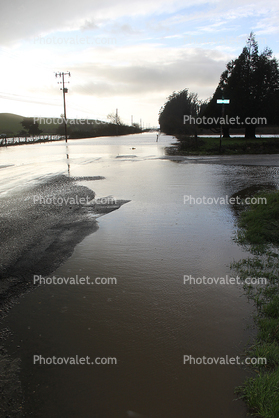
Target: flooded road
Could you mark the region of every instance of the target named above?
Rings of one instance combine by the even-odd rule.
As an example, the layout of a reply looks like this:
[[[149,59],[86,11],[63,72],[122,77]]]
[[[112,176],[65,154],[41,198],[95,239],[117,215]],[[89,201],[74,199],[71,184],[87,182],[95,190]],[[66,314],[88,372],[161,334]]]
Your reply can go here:
[[[156,133],[114,138],[97,138],[59,143],[19,146],[0,150],[1,165],[9,165],[1,170],[1,194],[19,193],[60,172],[75,177],[104,176],[103,180],[77,182],[95,191],[97,198],[106,197],[131,200],[118,210],[98,218],[99,229],[76,246],[73,255],[49,277],[90,277],[90,283],[97,278],[104,278],[103,284],[52,284],[41,286],[22,297],[19,304],[13,307],[4,323],[14,332],[6,342],[10,355],[21,358],[21,380],[26,402],[24,406],[26,416],[43,417],[106,418],[139,417],[156,418],[245,417],[247,412],[244,403],[235,400],[234,388],[242,383],[248,372],[243,366],[232,365],[184,364],[184,356],[215,358],[241,356],[251,333],[246,327],[252,324],[253,307],[248,303],[240,285],[205,284],[189,283],[184,277],[232,277],[229,264],[247,255],[232,239],[235,230],[236,212],[232,205],[188,203],[188,198],[219,198],[229,196],[249,187],[261,185],[278,186],[278,168],[240,165],[192,164],[161,159],[164,155],[164,147],[173,141],[172,137],[160,136],[159,143],[155,143]],[[34,355],[43,358],[72,358],[76,356],[93,359],[116,359],[115,364],[34,364]],[[109,283],[109,278],[117,279]]]

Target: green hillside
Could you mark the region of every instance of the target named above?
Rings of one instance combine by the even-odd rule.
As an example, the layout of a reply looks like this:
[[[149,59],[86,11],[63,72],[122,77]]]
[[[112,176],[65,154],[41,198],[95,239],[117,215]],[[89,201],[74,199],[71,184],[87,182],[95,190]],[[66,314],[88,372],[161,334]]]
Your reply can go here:
[[[9,113],[0,113],[0,134],[5,134],[8,136],[12,136],[18,134],[22,129],[21,121],[24,120],[22,116]]]
[[[23,126],[21,124],[22,120],[23,122],[24,117],[19,115],[7,113],[0,113],[0,134],[6,134],[8,137],[11,136],[17,135],[23,130]],[[59,125],[51,124],[40,124],[39,127],[42,131],[42,133],[53,134],[55,134]]]
[[[112,123],[99,121],[98,120],[90,119],[86,120],[86,123],[82,124],[77,120],[73,119],[68,119],[68,134],[70,138],[85,138],[103,136],[110,136],[132,134],[141,132],[141,130],[138,126],[116,125]],[[20,135],[24,128],[21,123],[25,119],[23,116],[7,113],[0,113],[0,135],[5,133],[7,137],[11,137]],[[54,123],[49,124],[47,123],[39,123],[39,128],[42,132],[42,134],[53,134],[64,135],[64,124]],[[50,122],[52,118],[40,118]],[[57,121],[58,117],[53,119]]]

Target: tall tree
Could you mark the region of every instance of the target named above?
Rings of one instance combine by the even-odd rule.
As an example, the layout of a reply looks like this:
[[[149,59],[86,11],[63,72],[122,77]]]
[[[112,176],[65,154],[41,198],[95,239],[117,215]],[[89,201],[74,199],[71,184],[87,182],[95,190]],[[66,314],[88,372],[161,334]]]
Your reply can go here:
[[[167,134],[196,134],[196,126],[194,125],[184,124],[184,115],[188,115],[190,116],[197,117],[200,107],[200,102],[196,93],[189,93],[188,89],[181,90],[183,91],[174,92],[168,97],[167,101],[164,105],[160,110],[159,115],[159,119],[160,129]]]
[[[278,114],[275,110],[278,105],[279,83],[279,69],[277,60],[272,57],[272,52],[269,48],[265,48],[263,52],[259,55],[258,45],[255,39],[255,35],[251,32],[246,45],[238,58],[229,62],[226,69],[222,74],[218,85],[213,97],[204,113],[205,116],[220,116],[220,105],[216,105],[217,98],[225,98],[230,99],[230,104],[226,106],[226,114],[230,117],[239,117],[245,129],[245,138],[254,138],[256,128],[259,124],[254,122],[259,118],[266,118],[268,123],[278,123]],[[228,133],[229,126],[226,126],[225,132]],[[253,124],[250,123],[253,117]]]

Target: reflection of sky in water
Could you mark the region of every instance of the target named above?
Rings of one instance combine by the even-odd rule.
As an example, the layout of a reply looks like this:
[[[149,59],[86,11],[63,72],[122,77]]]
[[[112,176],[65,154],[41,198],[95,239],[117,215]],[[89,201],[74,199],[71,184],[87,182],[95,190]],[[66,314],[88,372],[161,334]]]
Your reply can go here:
[[[123,158],[123,155],[137,155],[131,159],[139,160],[147,158],[154,158],[164,155],[164,146],[171,144],[174,140],[169,136],[160,135],[158,144],[156,141],[156,132],[138,135],[129,135],[122,137],[107,137],[76,140],[69,140],[67,145],[63,142],[55,142],[44,144],[13,146],[5,148],[0,148],[0,169],[1,179],[0,192],[11,190],[13,188],[17,188],[52,175],[61,173],[68,174],[68,169],[67,165],[70,164],[70,170],[71,174],[80,165],[85,165],[97,162],[106,163],[112,159],[121,156],[118,160],[126,161],[132,158]],[[1,166],[10,166],[2,169]]]

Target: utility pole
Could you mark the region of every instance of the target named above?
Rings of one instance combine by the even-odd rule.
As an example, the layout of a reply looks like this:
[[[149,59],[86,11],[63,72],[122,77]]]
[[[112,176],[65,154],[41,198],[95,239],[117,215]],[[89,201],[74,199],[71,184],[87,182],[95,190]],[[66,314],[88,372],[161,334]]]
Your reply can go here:
[[[55,74],[56,78],[58,77],[62,77],[62,82],[58,82],[58,84],[62,84],[62,88],[59,90],[62,90],[63,94],[63,99],[64,113],[64,117],[65,135],[65,140],[67,144],[67,124],[66,109],[66,105],[65,94],[68,93],[68,88],[65,88],[65,83],[69,83],[70,82],[65,82],[65,76],[71,76],[70,72],[58,72],[56,73]]]

